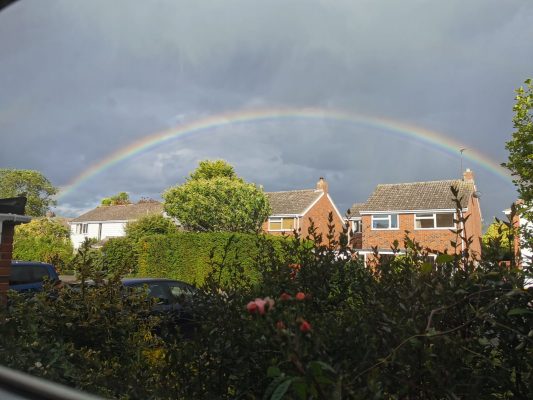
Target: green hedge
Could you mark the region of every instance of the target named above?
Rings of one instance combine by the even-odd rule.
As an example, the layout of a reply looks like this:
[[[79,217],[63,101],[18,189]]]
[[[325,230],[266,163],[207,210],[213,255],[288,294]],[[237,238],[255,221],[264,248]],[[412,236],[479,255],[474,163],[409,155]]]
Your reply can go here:
[[[104,269],[111,273],[117,273],[123,275],[135,274],[138,269],[138,255],[136,250],[136,246],[134,241],[127,237],[120,237],[114,238],[106,242],[102,248],[103,262]]]
[[[139,267],[138,275],[145,277],[163,277],[185,281],[190,283],[201,284],[213,267],[213,263],[220,263],[225,256],[225,265],[234,261],[244,268],[245,275],[256,282],[259,277],[259,272],[251,267],[259,252],[258,236],[253,234],[246,234],[219,232],[200,233],[182,232],[177,234],[147,236],[140,240],[137,247],[139,257],[138,262]],[[275,247],[279,248],[282,241],[291,240],[286,237],[279,237],[267,235],[266,239],[274,242]]]

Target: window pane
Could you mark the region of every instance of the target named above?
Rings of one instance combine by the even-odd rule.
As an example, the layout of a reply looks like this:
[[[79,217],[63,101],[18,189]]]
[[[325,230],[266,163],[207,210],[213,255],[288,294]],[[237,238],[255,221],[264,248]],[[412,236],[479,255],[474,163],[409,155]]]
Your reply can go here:
[[[427,213],[423,213],[425,214],[415,214],[416,218],[429,218],[433,219],[433,214]]]
[[[444,227],[453,228],[454,224],[453,220],[454,218],[454,214],[452,213],[443,213],[441,214],[436,214],[437,226],[438,227]]]
[[[423,229],[434,228],[434,220],[432,219],[417,219],[416,222],[416,228]]]
[[[33,283],[42,282],[45,277],[49,277],[46,268],[41,266],[25,266],[19,266],[11,268],[10,284],[12,285]]]
[[[283,229],[292,230],[294,229],[294,219],[292,218],[283,218],[282,221],[282,225]]]
[[[389,227],[389,221],[387,220],[374,219],[373,222],[373,228],[376,229],[388,229]]]
[[[398,228],[398,215],[396,214],[392,214],[390,215],[391,223],[391,228]]]
[[[281,221],[270,221],[270,230],[281,230]]]

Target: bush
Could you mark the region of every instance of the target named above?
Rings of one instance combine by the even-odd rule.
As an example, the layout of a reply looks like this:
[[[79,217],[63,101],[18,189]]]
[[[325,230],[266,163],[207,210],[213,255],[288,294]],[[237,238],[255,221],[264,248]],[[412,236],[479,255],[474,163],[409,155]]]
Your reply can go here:
[[[346,246],[345,236],[339,244],[330,236],[324,245],[311,230],[309,240],[226,235],[188,234],[145,238],[141,242],[146,248],[145,265],[161,265],[168,275],[175,271],[188,279],[196,272],[186,269],[198,260],[187,251],[202,247],[201,261],[212,254],[200,291],[192,298],[195,333],[192,338],[183,338],[177,328],[160,337],[151,329],[157,321],[143,318],[135,311],[148,312],[146,302],[141,298],[124,298],[113,281],[91,290],[42,293],[29,302],[16,296],[0,327],[0,363],[81,388],[92,389],[105,396],[121,398],[311,399],[436,399],[449,398],[524,399],[533,392],[533,290],[523,288],[524,270],[501,267],[493,260],[470,261],[467,252],[460,255],[439,254],[434,264],[427,262],[427,252],[406,236],[404,256],[380,259],[376,254],[376,268],[365,267]],[[80,265],[90,264],[89,257],[81,257]]]
[[[13,259],[28,261],[37,261],[50,263],[56,266],[58,272],[62,272],[72,260],[73,254],[73,248],[70,239],[70,229],[60,221],[48,218],[35,218],[30,223],[17,226],[15,232],[13,248]]]
[[[102,257],[103,269],[113,274],[124,275],[128,275],[135,274],[138,270],[138,255],[136,249],[136,243],[128,237],[120,237],[108,240],[101,249]]]
[[[181,280],[191,283],[202,284],[213,268],[213,264],[223,260],[227,263],[236,262],[246,271],[246,275],[255,282],[259,277],[259,271],[254,267],[256,258],[259,254],[259,248],[257,242],[257,236],[252,234],[240,234],[220,232],[199,233],[187,232],[182,232],[177,234],[165,235],[153,235],[142,238],[138,244],[139,267],[138,276],[149,277],[163,277]],[[280,242],[291,240],[285,237],[265,236],[264,240],[274,243],[274,247],[279,247]],[[220,277],[221,281],[226,281],[228,277],[225,270]]]

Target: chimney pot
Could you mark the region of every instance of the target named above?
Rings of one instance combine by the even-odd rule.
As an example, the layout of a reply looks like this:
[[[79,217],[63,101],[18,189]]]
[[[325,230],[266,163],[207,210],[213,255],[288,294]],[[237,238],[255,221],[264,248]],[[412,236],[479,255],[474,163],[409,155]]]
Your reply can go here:
[[[318,183],[317,181],[316,189],[319,190],[323,191],[324,193],[328,193],[328,185],[324,178],[322,177],[320,177]]]
[[[463,174],[463,181],[468,182],[474,182],[474,175],[473,171],[471,171],[468,167]]]

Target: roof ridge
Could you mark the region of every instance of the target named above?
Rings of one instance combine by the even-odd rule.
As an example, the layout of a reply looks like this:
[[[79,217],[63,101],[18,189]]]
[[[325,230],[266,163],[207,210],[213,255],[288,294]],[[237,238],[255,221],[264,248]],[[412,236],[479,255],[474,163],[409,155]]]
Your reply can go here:
[[[404,185],[411,184],[430,183],[449,182],[470,183],[472,182],[467,182],[461,179],[447,179],[445,180],[422,181],[410,182],[390,183],[381,183],[376,186],[385,186]]]
[[[269,191],[264,193],[281,193],[298,192],[321,192],[321,190],[315,189],[297,189],[293,190],[277,191]]]

